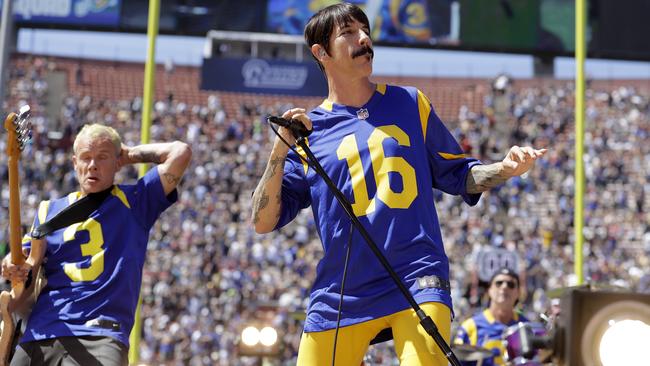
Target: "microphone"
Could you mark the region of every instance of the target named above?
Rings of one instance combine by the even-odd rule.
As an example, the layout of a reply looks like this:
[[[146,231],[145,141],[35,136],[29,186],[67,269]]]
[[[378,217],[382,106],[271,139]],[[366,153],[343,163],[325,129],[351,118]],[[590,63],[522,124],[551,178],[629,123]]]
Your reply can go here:
[[[308,130],[299,120],[295,119],[288,120],[284,118],[276,116],[268,116],[267,119],[268,122],[284,127],[290,130],[296,139],[301,138],[309,136],[314,130]]]

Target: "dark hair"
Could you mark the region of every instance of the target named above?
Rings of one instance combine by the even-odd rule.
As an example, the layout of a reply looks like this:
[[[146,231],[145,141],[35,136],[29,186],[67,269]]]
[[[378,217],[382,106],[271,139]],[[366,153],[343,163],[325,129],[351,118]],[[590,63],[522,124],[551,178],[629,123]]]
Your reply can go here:
[[[343,26],[356,20],[369,28],[369,22],[367,16],[358,6],[348,3],[341,3],[332,5],[322,9],[313,15],[309,20],[305,28],[304,35],[306,43],[309,48],[315,44],[320,44],[329,55],[329,43],[331,35],[335,25]],[[317,58],[312,54],[321,70],[324,71],[323,65],[319,62]]]
[[[519,275],[512,269],[507,267],[503,267],[503,268],[498,269],[492,276],[489,283],[490,287],[493,283],[495,278],[499,275],[506,275],[512,278],[516,281],[517,285],[518,288],[519,286]]]
[[[494,272],[489,282],[489,286],[491,287],[494,283],[494,279],[499,275],[505,275],[511,277],[516,282],[518,291],[520,291],[520,287],[519,276],[517,272],[510,268],[506,267],[503,267]],[[519,293],[516,300],[514,304],[516,306],[519,302],[519,298],[521,294],[522,293]],[[491,300],[492,299],[488,300],[488,307],[490,306]]]

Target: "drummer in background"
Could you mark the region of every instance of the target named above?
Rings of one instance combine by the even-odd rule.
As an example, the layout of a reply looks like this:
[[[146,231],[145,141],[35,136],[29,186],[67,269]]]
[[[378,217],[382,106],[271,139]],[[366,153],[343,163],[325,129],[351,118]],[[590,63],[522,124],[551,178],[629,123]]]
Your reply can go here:
[[[454,344],[467,344],[484,348],[492,351],[493,357],[481,361],[480,366],[506,365],[503,357],[505,348],[502,341],[502,335],[509,326],[515,325],[520,322],[529,322],[526,318],[516,312],[515,307],[519,300],[520,292],[519,277],[516,272],[508,268],[501,268],[492,276],[488,290],[489,299],[488,308],[474,315],[462,323],[454,339]],[[462,362],[466,366],[475,366],[477,362]]]

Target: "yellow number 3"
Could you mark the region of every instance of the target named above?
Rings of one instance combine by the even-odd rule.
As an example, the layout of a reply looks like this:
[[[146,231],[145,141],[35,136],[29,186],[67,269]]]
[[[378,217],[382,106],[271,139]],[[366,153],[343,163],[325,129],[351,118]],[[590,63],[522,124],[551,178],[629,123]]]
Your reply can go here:
[[[377,190],[376,197],[390,208],[408,208],[418,194],[416,177],[414,168],[402,157],[386,157],[384,152],[383,143],[385,139],[394,138],[400,146],[410,146],[410,137],[396,125],[389,125],[376,128],[371,134],[367,142],[372,164]],[[343,139],[337,151],[338,160],[346,159],[351,177],[354,198],[353,209],[356,216],[365,216],[375,211],[375,198],[369,199],[368,192],[358,146],[355,136],[351,133]],[[389,175],[393,171],[401,176],[403,189],[398,193],[390,188]]]
[[[64,266],[65,273],[75,282],[86,281],[93,281],[104,271],[104,249],[102,248],[104,241],[100,223],[90,217],[82,223],[76,223],[66,228],[63,234],[64,242],[72,241],[78,231],[85,230],[89,231],[89,241],[80,245],[82,256],[91,256],[90,265],[86,268],[80,268],[77,263],[66,263]]]

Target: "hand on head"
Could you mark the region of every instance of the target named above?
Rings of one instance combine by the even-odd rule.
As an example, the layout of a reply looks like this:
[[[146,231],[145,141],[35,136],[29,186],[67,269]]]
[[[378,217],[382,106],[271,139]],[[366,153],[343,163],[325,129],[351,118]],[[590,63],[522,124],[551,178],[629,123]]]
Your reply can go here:
[[[120,153],[118,157],[118,170],[127,165],[132,164],[132,163],[129,157],[129,147],[123,144],[122,143]]]

